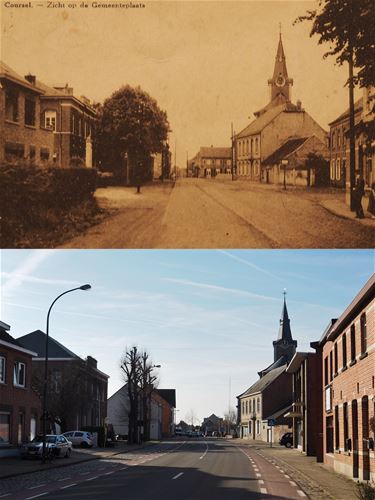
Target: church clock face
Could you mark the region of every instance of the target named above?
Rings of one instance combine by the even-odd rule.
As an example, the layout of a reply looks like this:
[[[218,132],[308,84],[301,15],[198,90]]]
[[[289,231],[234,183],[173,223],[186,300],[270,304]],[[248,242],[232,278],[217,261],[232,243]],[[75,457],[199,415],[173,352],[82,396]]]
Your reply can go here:
[[[276,80],[276,82],[275,82],[278,87],[281,87],[285,85],[285,78],[281,75],[279,75]]]

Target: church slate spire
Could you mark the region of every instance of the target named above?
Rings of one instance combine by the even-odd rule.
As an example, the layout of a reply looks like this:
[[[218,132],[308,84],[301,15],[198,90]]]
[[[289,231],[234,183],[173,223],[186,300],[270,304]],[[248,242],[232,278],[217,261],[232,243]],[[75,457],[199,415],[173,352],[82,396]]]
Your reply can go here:
[[[284,299],[278,334],[277,340],[273,342],[274,352],[274,362],[283,356],[288,364],[294,354],[296,350],[297,345],[297,341],[293,340],[290,325],[290,321],[287,308],[286,301],[286,292],[284,289]]]
[[[293,79],[289,78],[286,65],[286,59],[283,46],[282,39],[281,30],[280,32],[279,41],[276,55],[273,75],[272,79],[267,80],[271,90],[271,102],[275,99],[282,101],[291,101],[291,87],[293,84]]]
[[[284,292],[284,301],[283,306],[278,335],[278,339],[276,340],[284,340],[288,341],[293,340],[292,337],[290,326],[290,320],[288,314],[286,303],[286,292]]]

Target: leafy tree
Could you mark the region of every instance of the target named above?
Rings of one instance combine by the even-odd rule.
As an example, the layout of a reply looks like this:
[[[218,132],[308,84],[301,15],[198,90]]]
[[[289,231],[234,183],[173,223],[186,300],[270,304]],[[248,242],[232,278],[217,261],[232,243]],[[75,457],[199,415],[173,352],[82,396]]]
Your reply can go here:
[[[354,81],[362,86],[375,85],[375,4],[373,0],[318,0],[319,9],[311,10],[304,16],[299,17],[296,22],[307,20],[314,22],[309,36],[319,35],[319,44],[330,43],[330,48],[323,56],[336,56],[336,62],[340,65],[351,60],[357,71]]]
[[[312,185],[311,184],[311,171],[314,170],[315,172],[315,186],[325,186],[329,185],[330,178],[329,173],[329,163],[322,155],[318,155],[314,153],[309,153],[305,162],[305,166],[307,170],[308,180],[308,186]]]
[[[319,35],[319,44],[330,43],[330,48],[323,57],[336,56],[336,62],[340,65],[347,62],[349,66],[349,105],[350,109],[349,124],[350,152],[350,181],[351,209],[354,210],[355,165],[355,138],[354,115],[354,85],[366,86],[375,84],[375,4],[373,0],[318,0],[319,9],[308,11],[306,15],[298,17],[296,22],[307,20],[313,23],[310,36]],[[374,139],[372,131],[372,136],[367,136],[367,142],[371,143]]]
[[[169,130],[169,125],[166,112],[159,108],[157,101],[139,87],[133,88],[127,84],[113,93],[111,97],[105,100],[99,114],[98,138],[99,157],[103,166],[109,166],[112,171],[123,169],[125,158],[132,167],[132,181],[137,183],[142,182],[148,177],[150,172],[151,154],[161,152]]]
[[[224,427],[226,431],[228,434],[236,429],[237,415],[235,411],[232,407],[229,407],[227,412],[224,415]]]

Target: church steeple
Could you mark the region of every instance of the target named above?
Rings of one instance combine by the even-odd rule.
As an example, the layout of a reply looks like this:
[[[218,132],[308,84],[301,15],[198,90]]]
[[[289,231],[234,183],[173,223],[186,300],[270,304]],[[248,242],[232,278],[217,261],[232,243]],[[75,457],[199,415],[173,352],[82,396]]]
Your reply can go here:
[[[286,65],[286,60],[282,41],[281,28],[280,29],[279,40],[275,62],[274,70],[272,79],[269,79],[268,82],[271,92],[271,102],[275,99],[282,101],[280,102],[291,101],[291,87],[293,84],[293,79],[289,78]]]
[[[277,340],[273,342],[274,350],[274,361],[277,361],[280,357],[285,356],[285,361],[289,363],[294,354],[296,350],[297,345],[297,341],[293,340],[290,325],[290,320],[288,314],[286,303],[286,292],[284,289],[284,299],[278,334]]]

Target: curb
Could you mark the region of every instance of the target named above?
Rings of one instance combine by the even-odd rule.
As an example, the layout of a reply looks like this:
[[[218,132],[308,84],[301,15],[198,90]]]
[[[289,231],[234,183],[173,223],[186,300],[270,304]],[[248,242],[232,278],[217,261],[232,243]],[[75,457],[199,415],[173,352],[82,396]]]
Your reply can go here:
[[[151,442],[149,444],[135,448],[131,450],[125,450],[114,452],[109,455],[90,455],[86,457],[83,457],[77,460],[72,463],[70,462],[62,463],[61,465],[49,464],[48,469],[44,469],[42,468],[30,471],[17,472],[5,475],[0,475],[0,481],[4,479],[30,474],[47,470],[67,467],[82,463],[100,459],[110,458],[114,456],[119,455],[125,452],[136,451],[143,448],[147,446],[152,446],[159,443]],[[1,464],[1,458],[0,460],[0,466]]]

